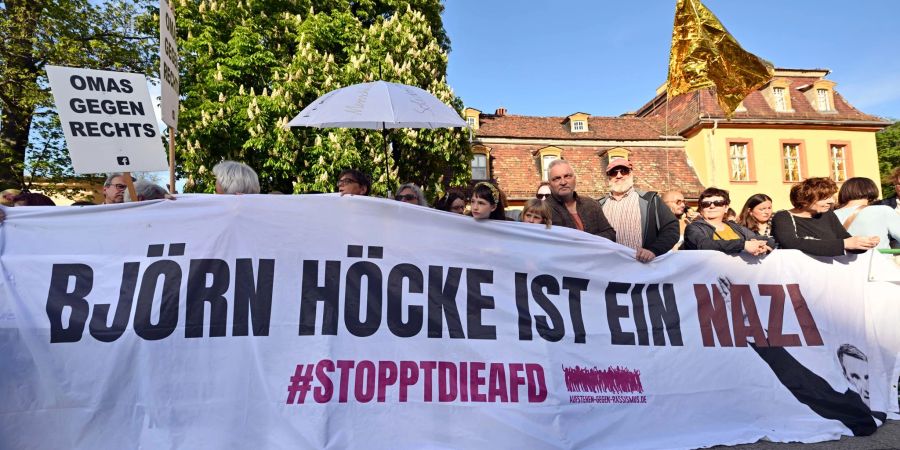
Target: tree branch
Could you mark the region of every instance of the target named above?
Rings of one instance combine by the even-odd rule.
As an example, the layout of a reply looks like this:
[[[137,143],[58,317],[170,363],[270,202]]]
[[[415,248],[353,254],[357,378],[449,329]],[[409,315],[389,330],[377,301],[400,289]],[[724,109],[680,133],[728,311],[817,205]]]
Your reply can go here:
[[[100,40],[106,38],[116,38],[126,40],[143,40],[150,39],[156,37],[155,35],[145,36],[132,36],[119,33],[108,32],[106,33],[100,33],[95,35],[73,38],[74,41],[84,42],[96,40]]]

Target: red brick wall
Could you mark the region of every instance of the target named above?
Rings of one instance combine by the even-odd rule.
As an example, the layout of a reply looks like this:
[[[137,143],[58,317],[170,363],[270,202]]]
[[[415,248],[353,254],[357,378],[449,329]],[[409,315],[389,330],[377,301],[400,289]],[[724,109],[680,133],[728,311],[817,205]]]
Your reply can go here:
[[[664,191],[675,188],[680,189],[689,197],[696,196],[703,188],[693,169],[687,163],[687,158],[683,148],[634,147],[623,147],[630,151],[629,159],[635,164],[636,186],[642,190]],[[491,144],[491,175],[505,192],[513,205],[520,205],[524,199],[532,198],[541,181],[540,166],[536,152],[547,145]],[[598,156],[599,151],[611,148],[558,146],[562,151],[562,157],[572,165],[577,177],[577,192],[594,198],[607,194],[605,170],[607,164],[607,156]]]

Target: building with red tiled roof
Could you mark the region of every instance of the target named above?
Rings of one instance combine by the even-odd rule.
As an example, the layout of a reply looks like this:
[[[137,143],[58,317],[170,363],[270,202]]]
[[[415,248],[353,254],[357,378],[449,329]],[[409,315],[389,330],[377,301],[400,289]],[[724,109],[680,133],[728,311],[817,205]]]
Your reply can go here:
[[[493,179],[506,191],[512,205],[517,205],[532,197],[545,175],[547,164],[555,158],[564,158],[572,164],[578,177],[578,191],[593,197],[606,195],[605,169],[611,158],[624,157],[632,161],[637,169],[635,181],[638,189],[660,191],[679,188],[689,198],[695,198],[704,187],[714,186],[729,190],[736,211],[748,197],[761,191],[774,198],[776,210],[789,208],[788,195],[791,186],[807,177],[828,176],[839,183],[853,176],[864,176],[880,182],[874,134],[891,123],[857,110],[835,90],[836,83],[824,78],[830,72],[823,69],[776,69],[775,76],[769,84],[749,95],[731,118],[727,118],[717,103],[713,89],[700,90],[668,99],[662,86],[654,98],[632,114],[615,117],[594,117],[582,112],[565,117],[538,117],[507,114],[503,107],[489,115],[468,107],[464,113],[473,131],[473,179]]]
[[[836,83],[825,78],[831,72],[826,69],[776,69],[774,78],[767,85],[748,95],[731,118],[727,118],[717,103],[713,89],[699,90],[667,100],[664,85],[657,92],[657,96],[637,111],[637,117],[659,119],[665,128],[686,139],[685,149],[703,184],[728,189],[738,210],[745,199],[759,191],[773,197],[775,209],[790,209],[789,190],[795,184],[809,177],[829,177],[839,183],[851,177],[867,177],[880,184],[874,133],[890,125],[889,121],[865,113],[855,108],[835,90]]]
[[[494,179],[506,193],[512,205],[519,205],[534,195],[541,182],[546,180],[546,168],[551,160],[562,157],[571,163],[578,177],[578,192],[594,198],[606,194],[605,168],[611,158],[626,157],[642,169],[635,181],[639,189],[661,191],[678,188],[695,197],[702,189],[699,179],[687,160],[684,148],[685,140],[679,136],[665,137],[661,131],[663,122],[655,118],[621,117],[593,117],[583,111],[566,117],[541,117],[510,115],[501,108],[493,114],[484,114],[472,109],[466,109],[467,119],[474,119],[472,146],[473,152],[473,179]]]

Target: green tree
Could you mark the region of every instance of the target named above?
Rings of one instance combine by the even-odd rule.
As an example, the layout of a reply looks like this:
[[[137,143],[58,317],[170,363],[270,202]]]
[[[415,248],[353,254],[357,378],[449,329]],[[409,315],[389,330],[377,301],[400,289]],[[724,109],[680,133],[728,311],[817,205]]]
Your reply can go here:
[[[464,182],[470,156],[465,133],[459,130],[393,130],[394,154],[385,156],[381,134],[370,130],[285,128],[287,122],[304,107],[327,92],[345,86],[380,79],[421,87],[461,111],[462,105],[449,88],[445,78],[449,45],[440,17],[442,6],[439,0],[342,2],[325,0],[313,1],[264,0],[227,2],[181,0],[176,11],[180,43],[182,102],[177,140],[182,171],[188,179],[186,190],[211,192],[215,188],[210,168],[225,158],[247,163],[259,172],[263,191],[278,190],[285,192],[334,191],[338,171],[351,166],[372,174],[377,194],[387,190],[385,163],[392,167],[391,181],[412,181],[422,185],[433,194],[447,184]]]
[[[154,0],[108,0],[102,3],[85,0],[0,0],[0,121],[0,188],[29,185],[26,175],[52,181],[73,175],[70,161],[55,112],[44,69],[48,65],[61,65],[154,74],[157,70],[158,27],[154,14],[158,13]]]
[[[891,171],[895,168],[900,167],[900,121],[898,121],[876,134],[877,149],[880,173],[883,179],[882,185],[883,195],[883,199],[895,195],[893,183],[889,182],[888,177]]]

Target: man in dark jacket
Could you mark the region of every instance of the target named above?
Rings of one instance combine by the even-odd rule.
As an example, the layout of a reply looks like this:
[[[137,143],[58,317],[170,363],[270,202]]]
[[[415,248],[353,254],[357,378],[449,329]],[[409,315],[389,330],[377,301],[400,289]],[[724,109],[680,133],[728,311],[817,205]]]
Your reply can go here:
[[[551,162],[548,168],[548,176],[550,184],[551,196],[545,201],[551,210],[553,225],[574,228],[615,241],[616,237],[615,231],[604,216],[597,202],[589,197],[578,195],[575,190],[576,186],[576,177],[572,168],[565,160],[558,159]]]
[[[615,230],[618,243],[636,249],[635,258],[639,261],[645,263],[652,261],[655,257],[670,251],[678,241],[680,236],[678,221],[670,209],[660,198],[656,192],[639,192],[634,187],[633,163],[623,158],[616,158],[609,162],[607,170],[610,191],[608,196],[600,200],[602,211]]]

